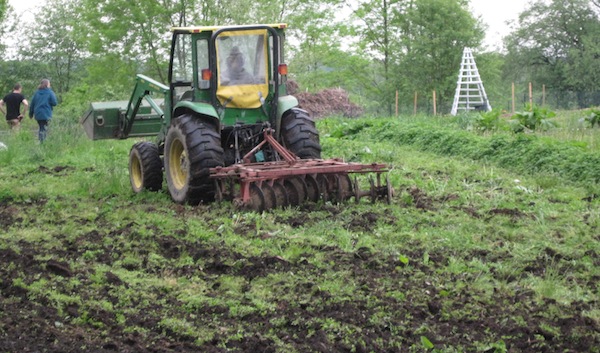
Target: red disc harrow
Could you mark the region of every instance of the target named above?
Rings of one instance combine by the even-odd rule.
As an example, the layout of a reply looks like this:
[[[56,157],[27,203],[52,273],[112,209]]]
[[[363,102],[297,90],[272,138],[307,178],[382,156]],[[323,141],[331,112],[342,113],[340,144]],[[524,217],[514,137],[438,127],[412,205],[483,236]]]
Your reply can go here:
[[[379,200],[390,202],[393,195],[393,190],[387,177],[382,182],[382,174],[390,171],[386,165],[377,163],[369,164],[350,163],[337,159],[300,159],[276,141],[272,134],[272,129],[265,129],[264,134],[264,140],[251,151],[244,156],[243,162],[226,167],[218,167],[210,169],[211,177],[215,179],[217,201],[228,200],[243,208],[261,211],[277,207],[285,207],[289,205],[297,205],[307,201],[312,202],[324,201],[341,202],[353,198],[357,202],[364,197],[370,198],[372,202]],[[262,149],[265,144],[269,144],[283,160],[271,162],[250,163],[252,156]],[[369,181],[369,188],[363,191],[359,187],[357,177],[351,180],[350,175],[371,174]],[[374,172],[375,178],[371,177]]]

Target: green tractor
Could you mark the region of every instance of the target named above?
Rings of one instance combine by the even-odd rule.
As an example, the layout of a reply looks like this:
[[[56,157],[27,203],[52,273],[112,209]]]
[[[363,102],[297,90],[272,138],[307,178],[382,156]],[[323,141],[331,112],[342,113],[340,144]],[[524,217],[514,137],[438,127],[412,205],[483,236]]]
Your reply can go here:
[[[162,190],[164,173],[171,198],[178,203],[196,204],[216,200],[230,199],[255,210],[300,203],[306,200],[333,199],[341,201],[355,195],[357,199],[365,195],[377,198],[391,195],[391,187],[381,185],[380,174],[387,169],[383,164],[360,165],[345,163],[338,160],[322,161],[318,131],[312,118],[298,106],[298,99],[286,93],[287,68],[283,55],[285,24],[266,25],[193,27],[173,28],[168,80],[168,86],[142,75],[137,76],[135,89],[129,101],[93,103],[82,119],[82,124],[91,139],[118,139],[156,135],[156,142],[141,141],[134,144],[129,155],[130,182],[134,192]],[[377,173],[377,183],[372,182],[371,190],[362,193],[349,177],[352,172]]]

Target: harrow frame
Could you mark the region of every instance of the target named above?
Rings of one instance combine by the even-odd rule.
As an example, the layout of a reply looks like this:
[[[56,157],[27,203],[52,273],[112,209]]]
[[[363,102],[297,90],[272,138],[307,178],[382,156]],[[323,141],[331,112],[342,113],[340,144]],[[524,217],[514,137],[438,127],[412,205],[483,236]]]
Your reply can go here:
[[[389,171],[388,165],[378,163],[365,164],[345,162],[340,159],[301,159],[283,146],[273,137],[273,129],[265,128],[263,141],[244,156],[242,162],[226,167],[210,168],[210,176],[215,179],[217,201],[230,200],[240,207],[261,211],[275,207],[284,207],[288,205],[300,204],[306,200],[316,202],[320,200],[341,202],[354,197],[356,202],[365,197],[370,197],[372,202],[383,198],[390,204],[393,194],[388,175],[383,183],[381,176]],[[251,162],[253,156],[267,144],[277,153],[281,160],[270,162]],[[375,173],[376,179],[370,178],[370,190],[361,191],[356,176],[354,181],[350,180],[349,174],[368,174]]]

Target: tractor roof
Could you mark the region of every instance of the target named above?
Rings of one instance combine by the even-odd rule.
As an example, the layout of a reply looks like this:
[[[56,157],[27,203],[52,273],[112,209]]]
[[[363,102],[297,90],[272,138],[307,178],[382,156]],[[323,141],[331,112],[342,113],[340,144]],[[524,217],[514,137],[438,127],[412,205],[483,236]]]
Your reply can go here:
[[[279,23],[277,24],[263,24],[247,25],[243,25],[235,26],[237,25],[225,26],[202,26],[180,27],[172,27],[171,31],[175,33],[192,33],[209,32],[213,32],[217,30],[230,28],[235,29],[254,28],[258,26],[264,27],[265,26],[274,28],[283,29],[287,28],[287,24],[283,23]]]

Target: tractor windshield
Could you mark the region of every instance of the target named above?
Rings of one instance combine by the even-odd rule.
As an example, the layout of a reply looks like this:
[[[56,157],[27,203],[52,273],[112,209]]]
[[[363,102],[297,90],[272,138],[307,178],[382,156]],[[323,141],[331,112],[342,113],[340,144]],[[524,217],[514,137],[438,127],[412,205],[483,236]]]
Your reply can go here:
[[[267,97],[268,91],[268,43],[266,30],[241,30],[223,32],[218,37],[216,42],[218,73],[218,84],[217,95],[222,104],[227,104],[228,107],[249,108],[256,108],[260,106],[260,97]]]

